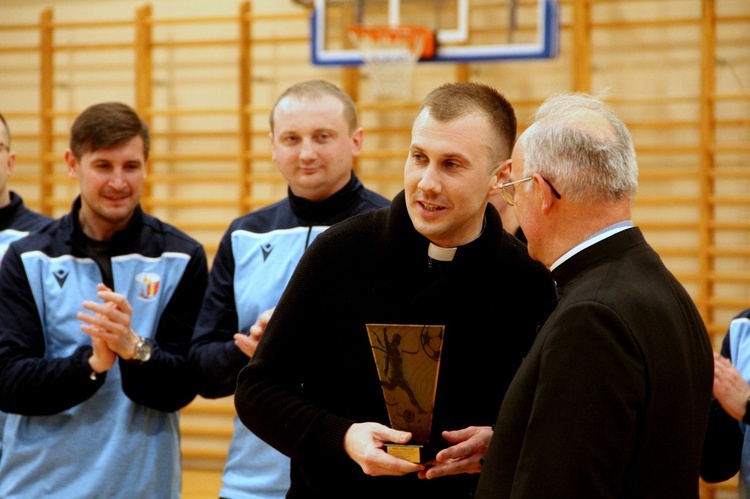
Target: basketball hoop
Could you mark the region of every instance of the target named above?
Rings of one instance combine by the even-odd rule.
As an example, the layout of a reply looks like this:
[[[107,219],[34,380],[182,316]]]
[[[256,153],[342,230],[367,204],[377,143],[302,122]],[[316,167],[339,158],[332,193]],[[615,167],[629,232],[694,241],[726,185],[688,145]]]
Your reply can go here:
[[[435,39],[433,31],[423,26],[400,25],[394,26],[372,25],[352,25],[347,30],[351,39],[358,44],[371,85],[373,95],[377,98],[385,98],[408,99],[411,95],[411,73],[419,58],[429,59],[435,55]]]

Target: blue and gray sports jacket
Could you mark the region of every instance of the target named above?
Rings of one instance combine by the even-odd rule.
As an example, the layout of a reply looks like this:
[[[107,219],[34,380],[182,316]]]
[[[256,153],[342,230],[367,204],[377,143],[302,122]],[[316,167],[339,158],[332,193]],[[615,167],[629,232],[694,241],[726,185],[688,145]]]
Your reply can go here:
[[[708,426],[705,438],[701,466],[701,477],[709,483],[721,482],[734,476],[739,471],[738,487],[741,497],[747,497],[750,490],[750,426],[744,422],[735,420],[721,405],[714,396],[712,403]],[[750,383],[750,309],[744,309],[731,320],[729,328],[722,342],[721,355],[729,359],[741,374],[744,379]]]
[[[248,358],[234,345],[233,336],[237,331],[248,331],[262,312],[276,305],[302,254],[315,237],[331,225],[355,215],[391,204],[386,198],[365,188],[354,174],[346,187],[324,201],[314,202],[297,197],[289,191],[288,198],[234,220],[223,237],[212,266],[206,297],[196,325],[194,342],[190,354],[191,363],[196,368],[200,394],[211,399],[234,394],[238,372],[248,363]],[[235,416],[234,431],[223,476],[223,486],[218,495],[233,499],[262,497],[267,498],[283,498],[289,486],[289,459],[256,437]]]
[[[92,253],[78,222],[81,199],[75,201],[72,212],[37,232],[10,244],[0,268],[0,409],[8,413],[3,439],[4,452],[0,464],[0,497],[142,497],[179,498],[181,482],[178,410],[193,399],[197,391],[187,361],[188,346],[207,281],[207,261],[203,247],[191,237],[137,209],[127,228],[114,235],[105,257]],[[111,370],[92,379],[88,358],[92,353],[90,337],[81,331],[78,316],[84,300],[97,300],[97,284],[103,282],[127,298],[133,309],[131,327],[138,334],[150,340],[153,346],[152,359],[142,364],[119,360]],[[111,262],[112,283],[103,278],[102,262],[107,258]]]
[[[30,233],[40,230],[46,225],[52,221],[50,217],[30,210],[25,206],[21,197],[17,194],[11,191],[10,194],[10,203],[6,206],[0,208],[0,264],[1,266],[3,256],[11,242],[15,241],[24,237]],[[4,423],[6,417],[5,413],[0,412],[0,458],[2,454],[2,435]]]

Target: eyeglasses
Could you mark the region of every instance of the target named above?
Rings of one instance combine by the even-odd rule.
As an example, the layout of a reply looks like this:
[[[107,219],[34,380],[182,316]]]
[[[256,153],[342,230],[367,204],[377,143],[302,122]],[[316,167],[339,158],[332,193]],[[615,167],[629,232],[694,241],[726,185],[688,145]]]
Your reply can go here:
[[[514,206],[515,185],[521,183],[528,181],[533,179],[533,177],[527,177],[515,181],[507,182],[504,179],[499,186],[501,190],[503,198],[509,206]],[[549,185],[553,193],[558,200],[561,199],[561,195],[559,193],[551,183],[546,178],[542,177],[545,182]]]

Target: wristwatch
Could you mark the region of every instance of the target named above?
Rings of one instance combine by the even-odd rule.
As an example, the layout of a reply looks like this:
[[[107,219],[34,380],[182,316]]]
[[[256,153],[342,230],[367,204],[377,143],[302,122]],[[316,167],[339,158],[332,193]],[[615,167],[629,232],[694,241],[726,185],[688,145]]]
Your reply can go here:
[[[132,360],[137,361],[141,363],[147,362],[151,358],[152,348],[149,342],[144,338],[139,336],[139,340],[135,347],[134,355]]]

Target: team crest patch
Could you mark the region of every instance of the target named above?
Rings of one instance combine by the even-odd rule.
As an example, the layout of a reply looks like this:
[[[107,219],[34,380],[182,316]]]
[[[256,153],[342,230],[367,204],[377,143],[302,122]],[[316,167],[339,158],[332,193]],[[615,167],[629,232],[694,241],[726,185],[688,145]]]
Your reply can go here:
[[[160,284],[160,275],[153,273],[140,273],[135,278],[138,288],[139,297],[147,301],[154,299],[158,293]]]

